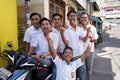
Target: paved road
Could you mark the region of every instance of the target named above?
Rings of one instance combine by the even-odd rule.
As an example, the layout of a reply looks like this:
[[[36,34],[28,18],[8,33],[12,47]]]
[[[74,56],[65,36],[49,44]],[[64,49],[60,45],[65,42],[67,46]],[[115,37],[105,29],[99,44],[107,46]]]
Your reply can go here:
[[[120,26],[116,27],[113,27],[111,31],[107,31],[104,33],[103,34],[103,42],[98,45],[95,49],[95,57],[93,67],[93,80],[120,80]]]

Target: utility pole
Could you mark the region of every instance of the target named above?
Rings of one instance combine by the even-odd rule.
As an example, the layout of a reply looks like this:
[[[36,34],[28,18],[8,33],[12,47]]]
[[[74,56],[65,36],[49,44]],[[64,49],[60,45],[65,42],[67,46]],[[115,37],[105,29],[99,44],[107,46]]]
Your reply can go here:
[[[25,15],[26,23],[25,21],[26,25],[26,29],[27,28],[30,26],[30,0],[25,0]]]

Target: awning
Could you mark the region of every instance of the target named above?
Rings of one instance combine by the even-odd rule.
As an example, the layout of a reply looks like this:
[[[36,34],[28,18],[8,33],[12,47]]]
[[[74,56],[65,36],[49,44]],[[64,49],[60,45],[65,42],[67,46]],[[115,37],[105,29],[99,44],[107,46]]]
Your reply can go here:
[[[84,0],[70,0],[73,2],[77,5],[78,10],[85,10],[86,8],[85,9],[86,5],[86,4],[83,6],[84,3],[82,5],[80,1],[84,2],[83,1]]]
[[[92,19],[96,21],[97,22],[98,22],[102,23],[102,19],[101,21],[100,17],[92,16]]]
[[[85,9],[86,9],[86,0],[75,0]]]

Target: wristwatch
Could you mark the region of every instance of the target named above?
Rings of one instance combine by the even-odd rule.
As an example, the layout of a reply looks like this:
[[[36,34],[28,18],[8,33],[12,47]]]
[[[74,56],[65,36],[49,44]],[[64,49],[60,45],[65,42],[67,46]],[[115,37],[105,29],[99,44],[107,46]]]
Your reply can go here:
[[[45,57],[42,53],[40,56],[40,59],[46,58]]]

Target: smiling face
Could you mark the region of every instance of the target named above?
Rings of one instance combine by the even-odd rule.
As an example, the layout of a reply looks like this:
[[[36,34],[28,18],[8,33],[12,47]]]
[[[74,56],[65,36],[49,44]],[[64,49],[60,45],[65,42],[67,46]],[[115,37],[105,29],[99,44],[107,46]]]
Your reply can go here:
[[[68,47],[67,49],[66,47],[63,53],[63,57],[67,64],[69,64],[73,56],[73,54],[72,49]]]
[[[60,16],[54,16],[53,20],[54,26],[55,27],[60,27],[62,23],[62,18],[61,20]]]
[[[68,15],[68,19],[71,25],[76,25],[77,18],[77,14],[73,12],[72,12]]]
[[[37,15],[33,15],[31,18],[31,23],[36,29],[40,27],[39,25],[40,17]]]
[[[50,31],[51,27],[50,22],[48,20],[44,20],[44,22],[43,20],[41,24],[41,28],[43,32],[44,33],[48,33]]]
[[[82,14],[80,17],[80,23],[83,25],[88,25],[89,19],[87,14]]]

